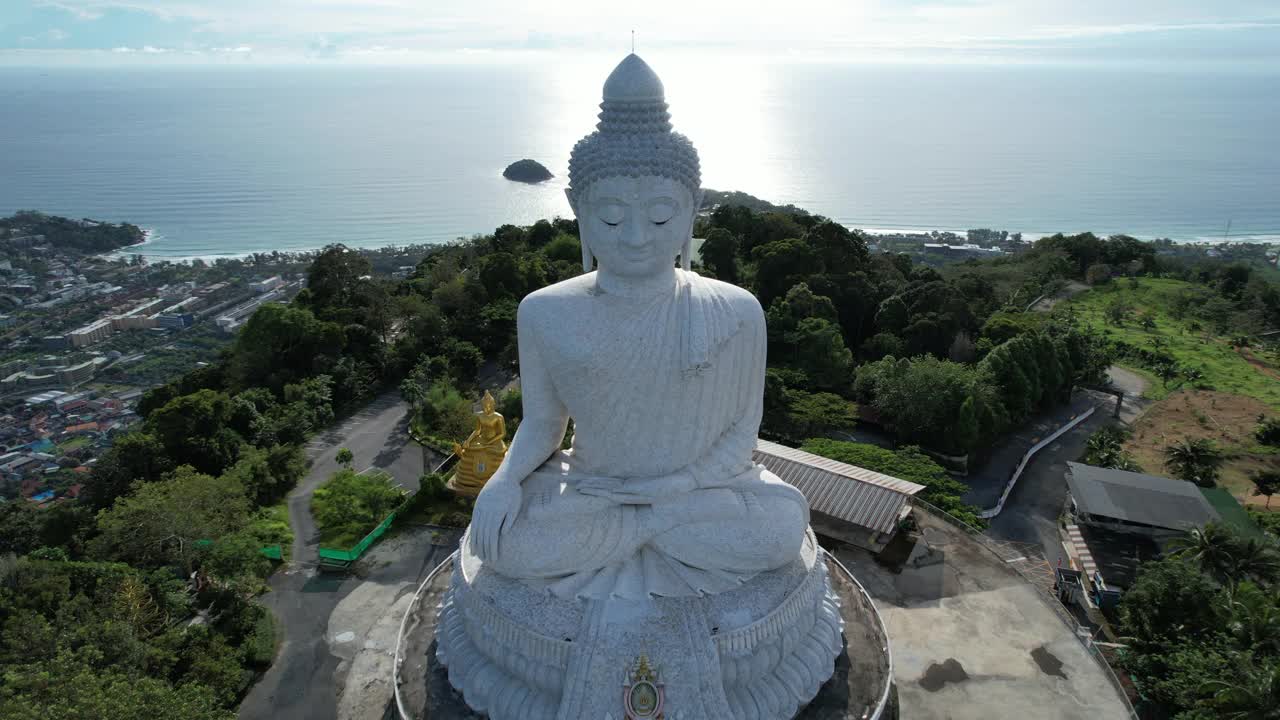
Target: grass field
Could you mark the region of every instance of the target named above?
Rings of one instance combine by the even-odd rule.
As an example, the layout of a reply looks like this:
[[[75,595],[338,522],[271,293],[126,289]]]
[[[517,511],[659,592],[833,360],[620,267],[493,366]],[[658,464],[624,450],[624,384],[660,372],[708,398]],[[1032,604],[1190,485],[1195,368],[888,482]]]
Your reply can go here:
[[[1253,495],[1254,487],[1248,476],[1253,472],[1280,464],[1280,451],[1260,445],[1252,435],[1257,416],[1268,411],[1268,407],[1259,401],[1242,395],[1200,390],[1180,390],[1152,406],[1134,423],[1132,436],[1124,446],[1147,473],[1165,475],[1163,452],[1165,447],[1187,438],[1201,438],[1213,441],[1227,456],[1218,481],[1219,486],[1225,488],[1241,502],[1261,509],[1266,498]],[[1280,503],[1273,499],[1272,510],[1280,510]]]
[[[74,450],[91,444],[92,439],[87,436],[81,435],[64,441],[58,444],[59,450],[64,454]]]
[[[1213,441],[1227,456],[1218,483],[1242,503],[1261,508],[1266,499],[1252,495],[1254,487],[1249,478],[1252,472],[1280,465],[1280,451],[1260,445],[1252,435],[1260,416],[1280,414],[1280,370],[1275,355],[1256,348],[1233,348],[1230,337],[1214,334],[1203,321],[1198,327],[1192,317],[1176,318],[1172,311],[1175,297],[1198,286],[1178,280],[1140,278],[1135,286],[1125,278],[1078,294],[1067,305],[1079,324],[1138,348],[1158,351],[1173,357],[1179,367],[1198,369],[1204,376],[1194,383],[1178,377],[1166,384],[1151,369],[1121,360],[1117,363],[1146,378],[1149,384],[1145,397],[1156,401],[1133,426],[1133,434],[1125,447],[1148,474],[1165,475],[1163,448],[1183,439],[1202,438]],[[1121,326],[1108,322],[1106,308],[1117,300],[1133,308]],[[1154,321],[1154,327],[1143,327],[1143,319]],[[1280,503],[1273,502],[1273,510],[1280,509]]]
[[[1259,400],[1273,411],[1280,412],[1280,368],[1274,355],[1256,349],[1246,350],[1248,358],[1231,346],[1229,337],[1214,335],[1206,326],[1195,330],[1190,319],[1176,319],[1171,312],[1174,297],[1181,292],[1195,288],[1193,284],[1176,280],[1141,278],[1135,288],[1125,279],[1078,294],[1066,306],[1074,312],[1078,322],[1100,332],[1106,337],[1147,349],[1157,349],[1153,342],[1159,343],[1159,350],[1172,356],[1180,366],[1200,370],[1205,377],[1197,383],[1200,388],[1242,395]],[[1171,381],[1168,387],[1149,370],[1120,362],[1151,380],[1150,398],[1158,400],[1183,386],[1181,379]],[[1121,327],[1110,324],[1105,317],[1106,306],[1117,300],[1128,303],[1135,309]],[[1154,320],[1155,328],[1145,328],[1140,324],[1143,317]]]

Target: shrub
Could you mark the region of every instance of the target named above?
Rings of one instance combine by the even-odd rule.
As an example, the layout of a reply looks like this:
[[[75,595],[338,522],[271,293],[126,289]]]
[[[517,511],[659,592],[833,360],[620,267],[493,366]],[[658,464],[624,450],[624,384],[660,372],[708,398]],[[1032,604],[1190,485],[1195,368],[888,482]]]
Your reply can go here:
[[[891,450],[868,444],[824,439],[810,439],[800,448],[805,451],[925,486],[919,497],[965,523],[978,528],[985,527],[986,523],[977,515],[977,509],[964,503],[961,498],[968,488],[962,483],[950,477],[941,466],[913,445]]]
[[[335,474],[331,480],[314,492],[311,505],[312,513],[320,530],[322,544],[346,547],[354,544],[375,527],[402,502],[402,492],[385,473],[357,474],[348,468]]]

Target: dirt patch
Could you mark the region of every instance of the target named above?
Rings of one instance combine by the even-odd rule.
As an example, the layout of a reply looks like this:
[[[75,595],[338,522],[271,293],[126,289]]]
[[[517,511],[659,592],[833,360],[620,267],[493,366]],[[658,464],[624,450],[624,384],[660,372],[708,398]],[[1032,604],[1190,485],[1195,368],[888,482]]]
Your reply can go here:
[[[1235,349],[1246,361],[1265,374],[1276,379],[1280,379],[1280,372],[1255,355],[1248,347],[1239,347]]]
[[[1164,448],[1176,442],[1190,438],[1211,440],[1229,456],[1220,475],[1219,484],[1230,491],[1242,504],[1263,505],[1266,498],[1252,495],[1253,486],[1248,476],[1255,471],[1280,464],[1280,455],[1259,447],[1252,435],[1260,417],[1274,414],[1268,405],[1254,398],[1222,392],[1199,390],[1179,390],[1149,408],[1145,414],[1134,423],[1132,437],[1125,447],[1146,472],[1158,475],[1166,474],[1163,455]]]
[[[1067,675],[1063,671],[1063,662],[1056,656],[1042,645],[1030,651],[1031,657],[1043,674],[1059,677],[1066,679]]]
[[[921,687],[930,692],[936,692],[944,687],[948,683],[960,683],[970,679],[961,664],[953,658],[949,658],[940,664],[936,663],[931,664],[918,682]]]

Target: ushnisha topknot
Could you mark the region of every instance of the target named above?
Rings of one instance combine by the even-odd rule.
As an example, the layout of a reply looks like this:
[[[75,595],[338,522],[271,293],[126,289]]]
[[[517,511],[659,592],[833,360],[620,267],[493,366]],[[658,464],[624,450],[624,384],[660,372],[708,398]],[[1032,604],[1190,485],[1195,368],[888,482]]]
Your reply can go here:
[[[613,71],[605,82],[597,130],[579,141],[572,150],[569,165],[569,193],[571,200],[593,182],[606,177],[637,177],[649,175],[668,178],[684,184],[696,198],[700,190],[700,164],[698,154],[691,141],[682,134],[673,132],[662,82],[650,67],[637,55],[629,54]]]

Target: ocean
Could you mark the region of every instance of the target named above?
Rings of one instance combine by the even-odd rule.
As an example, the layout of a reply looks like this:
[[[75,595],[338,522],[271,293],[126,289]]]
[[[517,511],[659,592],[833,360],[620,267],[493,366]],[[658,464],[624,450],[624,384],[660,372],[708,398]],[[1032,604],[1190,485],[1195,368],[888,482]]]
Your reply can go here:
[[[394,67],[229,67],[130,69],[0,69],[0,214],[22,209],[140,224],[152,238],[136,250],[155,258],[236,256],[256,251],[313,249],[334,242],[363,247],[442,242],[570,212],[563,193],[569,150],[594,125],[602,82],[616,60],[591,59],[580,62]],[[1089,231],[1184,240],[1280,240],[1280,74],[1251,71],[1032,66],[817,64],[723,62],[671,65],[648,59],[665,81],[675,127],[691,137],[701,152],[705,187],[745,191],[774,202],[795,204],[853,227],[875,230],[996,228],[1033,234]],[[523,156],[541,161],[558,177],[537,187],[505,181],[501,169]]]

